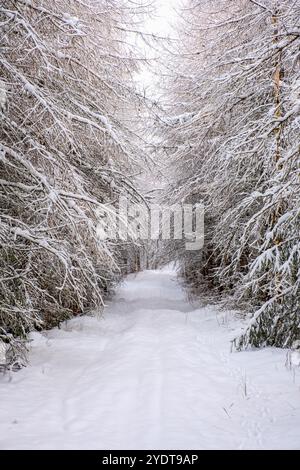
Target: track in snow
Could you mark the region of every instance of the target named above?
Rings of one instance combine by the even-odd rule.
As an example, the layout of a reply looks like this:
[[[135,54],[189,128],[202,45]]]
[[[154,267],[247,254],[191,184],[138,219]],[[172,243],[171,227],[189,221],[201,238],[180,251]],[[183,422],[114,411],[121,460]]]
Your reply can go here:
[[[130,277],[119,289],[114,300],[106,309],[104,318],[81,317],[68,322],[58,329],[32,336],[31,366],[17,373],[0,377],[0,449],[227,449],[300,448],[299,424],[300,420],[299,378],[285,368],[285,352],[274,349],[230,354],[230,342],[238,323],[229,312],[219,312],[213,307],[197,308],[188,303],[173,271],[149,271]]]

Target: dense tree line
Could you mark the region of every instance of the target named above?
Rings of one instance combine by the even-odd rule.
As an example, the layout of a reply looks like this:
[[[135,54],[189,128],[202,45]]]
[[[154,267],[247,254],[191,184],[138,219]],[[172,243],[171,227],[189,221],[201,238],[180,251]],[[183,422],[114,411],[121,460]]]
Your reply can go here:
[[[230,295],[239,307],[253,312],[253,317],[245,334],[236,340],[236,347],[269,345],[290,346],[300,335],[300,157],[299,153],[300,107],[300,4],[299,0],[208,0],[188,0],[183,8],[179,39],[164,61],[166,98],[165,115],[157,128],[161,136],[161,161],[167,161],[168,186],[163,198],[172,203],[204,201],[206,209],[206,236],[205,249],[195,254],[186,252],[180,243],[173,246],[173,257],[180,258],[182,274],[196,291],[203,285],[208,291]]]
[[[138,65],[138,59],[133,48],[134,41],[127,38],[127,30],[135,29],[145,11],[143,2],[92,0],[3,0],[0,9],[1,33],[0,130],[1,134],[0,169],[0,339],[8,346],[10,361],[24,362],[24,340],[28,331],[55,326],[61,321],[101,305],[114,283],[128,267],[128,249],[133,250],[130,242],[117,243],[97,238],[97,223],[103,209],[122,194],[139,201],[140,196],[134,185],[131,175],[136,172],[140,161],[139,142],[135,126],[142,103],[132,84]],[[111,224],[116,220],[113,213]]]

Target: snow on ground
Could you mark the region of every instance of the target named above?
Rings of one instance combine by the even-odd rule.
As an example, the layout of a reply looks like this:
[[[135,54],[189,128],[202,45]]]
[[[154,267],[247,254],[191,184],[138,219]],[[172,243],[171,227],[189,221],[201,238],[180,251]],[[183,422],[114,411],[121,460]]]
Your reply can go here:
[[[230,353],[230,340],[239,324],[230,313],[218,312],[214,306],[199,308],[188,303],[173,271],[146,271],[130,278],[118,290],[116,297],[106,310],[104,318],[81,317],[68,322],[59,329],[32,335],[31,365],[17,373],[0,377],[0,449],[7,449],[255,449],[300,449],[300,381],[298,370],[294,373],[285,367],[286,351],[273,349],[236,353]]]

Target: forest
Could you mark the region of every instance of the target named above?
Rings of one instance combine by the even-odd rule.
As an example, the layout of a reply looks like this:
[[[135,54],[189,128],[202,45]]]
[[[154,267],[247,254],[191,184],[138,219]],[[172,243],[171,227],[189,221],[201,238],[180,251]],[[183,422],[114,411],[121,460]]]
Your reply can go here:
[[[174,282],[178,282],[185,298],[202,305],[213,305],[218,312],[233,312],[243,326],[228,339],[228,347],[238,354],[263,348],[282,349],[294,366],[300,363],[300,0],[157,0],[2,0],[0,7],[0,134],[0,372],[18,374],[31,366],[32,338],[81,319],[95,315],[101,317],[129,277],[144,276],[155,270],[163,274],[169,265],[175,267]],[[200,250],[188,251],[183,237],[163,236],[164,214],[160,221],[157,236],[152,239],[138,237],[133,228],[143,231],[141,218],[135,222],[136,208],[122,221],[118,206],[121,197],[130,205],[148,212],[153,205],[164,213],[163,208],[204,205],[204,243]],[[170,13],[170,29],[154,21],[163,3]],[[162,277],[162,286],[144,287],[151,295],[170,288]],[[121,224],[126,225],[126,236],[109,236],[107,230],[117,232]],[[171,315],[163,328],[173,331]],[[127,303],[134,302],[128,292],[123,295]],[[102,233],[104,213],[106,217],[106,232]]]

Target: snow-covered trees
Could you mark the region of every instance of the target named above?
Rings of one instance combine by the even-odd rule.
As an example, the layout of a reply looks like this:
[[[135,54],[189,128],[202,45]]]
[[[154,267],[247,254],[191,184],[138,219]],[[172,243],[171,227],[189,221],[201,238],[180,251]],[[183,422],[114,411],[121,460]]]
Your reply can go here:
[[[0,89],[1,143],[0,154],[0,339],[10,345],[14,357],[23,351],[23,343],[18,341],[32,329],[55,325],[64,319],[103,303],[103,298],[122,269],[139,269],[138,253],[146,250],[147,244],[137,249],[128,241],[98,240],[97,223],[102,212],[122,195],[128,195],[133,202],[141,199],[134,180],[141,157],[141,122],[145,116],[142,100],[132,84],[136,81],[138,65],[136,49],[140,41],[128,37],[128,33],[141,35],[137,23],[148,7],[147,1],[112,0],[3,0],[0,9],[1,70]],[[171,252],[181,259],[184,276],[196,289],[201,284],[234,296],[241,306],[252,309],[254,316],[246,334],[237,340],[237,347],[266,344],[289,345],[299,336],[300,191],[299,147],[300,74],[299,70],[300,0],[186,0],[179,39],[166,43],[165,50],[175,46],[164,59],[164,75],[167,88],[165,116],[161,115],[152,147],[161,151],[160,173],[165,162],[169,185],[162,202],[172,204],[205,202],[206,208],[206,244],[203,250],[189,254],[181,241],[170,242],[162,259],[169,259]],[[150,115],[156,115],[159,108],[149,101]],[[149,246],[155,255],[156,244]],[[110,224],[116,223],[113,212]]]
[[[171,61],[170,71],[173,75],[168,111],[170,115],[161,131],[165,137],[162,142],[173,176],[167,194],[168,199],[193,202],[203,199],[206,206],[206,247],[198,256],[181,253],[185,276],[197,287],[205,279],[210,286],[234,295],[240,306],[250,307],[255,314],[246,333],[235,342],[237,346],[272,344],[289,347],[300,334],[300,190],[299,119],[300,103],[299,88],[300,2],[296,0],[241,0],[233,2],[228,0],[208,1],[189,0],[183,12],[184,22],[178,48]]]
[[[106,204],[118,198],[119,194],[127,194],[136,201],[139,197],[130,176],[136,169],[138,151],[137,138],[132,127],[130,114],[138,114],[139,98],[131,86],[131,76],[136,70],[136,60],[125,32],[144,11],[142,2],[134,4],[126,1],[92,0],[3,0],[0,9],[1,72],[0,91],[1,143],[0,156],[0,340],[10,344],[13,358],[18,361],[23,350],[23,343],[16,338],[24,337],[31,329],[56,325],[62,320],[92,307],[103,304],[103,298],[126,259],[126,247],[97,240],[97,215]]]

